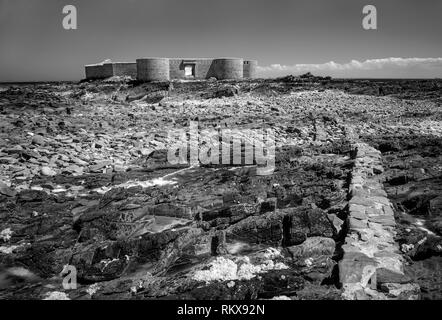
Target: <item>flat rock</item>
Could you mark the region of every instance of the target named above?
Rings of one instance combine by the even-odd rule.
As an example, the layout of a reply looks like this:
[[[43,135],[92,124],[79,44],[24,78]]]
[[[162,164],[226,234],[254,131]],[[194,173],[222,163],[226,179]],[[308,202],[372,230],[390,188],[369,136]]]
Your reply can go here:
[[[392,283],[384,283],[380,285],[381,291],[386,292],[390,296],[402,300],[416,300],[420,297],[421,290],[419,285],[415,283],[408,283],[404,284]]]
[[[376,279],[378,284],[389,283],[395,283],[402,284],[411,282],[412,280],[411,278],[402,273],[397,272],[384,268],[377,268],[376,271]]]
[[[351,230],[358,229],[364,229],[368,227],[367,221],[356,219],[352,217],[349,217],[348,222],[349,220],[349,227]]]
[[[93,165],[89,166],[89,170],[92,172],[101,172],[103,168],[104,168],[109,165],[113,163],[112,162],[111,160],[103,160],[105,161],[100,161]]]
[[[287,248],[293,259],[302,259],[325,255],[328,256],[332,256],[334,252],[336,243],[333,239],[324,237],[308,237],[302,244],[293,246]]]
[[[377,265],[377,262],[373,259],[362,253],[358,252],[345,252],[343,259],[339,263],[339,273],[340,283],[344,284],[351,283],[359,283],[363,280],[369,280],[367,279],[363,279],[364,273],[368,276],[370,272],[374,273]]]
[[[12,197],[16,195],[16,191],[12,189],[7,185],[4,182],[0,181],[0,194],[6,195],[7,196]]]
[[[390,215],[381,215],[377,216],[372,216],[368,217],[369,222],[373,222],[381,224],[384,226],[389,226],[393,227],[396,225],[394,217]]]

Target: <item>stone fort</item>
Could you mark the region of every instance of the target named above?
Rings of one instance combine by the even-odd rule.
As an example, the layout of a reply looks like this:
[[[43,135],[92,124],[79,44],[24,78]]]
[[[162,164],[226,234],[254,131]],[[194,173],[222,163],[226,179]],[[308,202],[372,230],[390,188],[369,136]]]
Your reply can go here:
[[[245,60],[241,58],[219,58],[213,59],[199,58],[195,59],[163,58],[141,58],[133,62],[113,62],[85,65],[85,69],[86,79],[102,79],[114,76],[130,76],[139,80],[146,81],[166,81],[176,79],[204,79],[215,78],[219,80],[230,79],[244,79],[256,77],[257,60]]]

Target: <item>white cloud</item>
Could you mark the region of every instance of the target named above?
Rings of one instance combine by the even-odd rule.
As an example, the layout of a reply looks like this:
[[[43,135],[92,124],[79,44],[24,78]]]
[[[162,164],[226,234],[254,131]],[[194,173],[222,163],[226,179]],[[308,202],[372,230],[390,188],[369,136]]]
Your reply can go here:
[[[442,77],[442,58],[401,58],[389,57],[391,58],[371,59],[363,61],[353,60],[347,63],[337,63],[333,61],[320,64],[298,64],[287,66],[288,65],[273,64],[269,66],[258,67],[258,75],[261,77],[268,77],[283,76],[289,74],[295,75],[310,72],[316,75],[325,75],[345,77],[407,77],[411,78],[416,77]]]

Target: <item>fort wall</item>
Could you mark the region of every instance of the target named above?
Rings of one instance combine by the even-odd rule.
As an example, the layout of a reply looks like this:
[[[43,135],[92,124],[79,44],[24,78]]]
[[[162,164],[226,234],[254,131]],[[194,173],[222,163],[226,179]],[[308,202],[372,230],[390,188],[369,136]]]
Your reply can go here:
[[[116,76],[130,76],[134,78],[138,77],[137,76],[137,66],[136,62],[115,62],[117,63],[113,63],[113,75]]]
[[[89,65],[85,65],[85,74],[87,79],[104,79],[115,75],[122,76],[129,76],[136,77],[137,73],[136,63],[126,62],[118,62],[114,63],[109,63]]]
[[[207,59],[203,58],[193,59],[187,59],[175,58],[171,59],[165,58],[141,58],[133,62],[126,62],[104,63],[85,66],[86,79],[102,79],[114,76],[130,76],[142,81],[167,81],[171,79],[208,79],[213,77],[219,80],[230,79],[254,78],[256,76],[257,60],[244,60],[241,58],[227,58]]]
[[[239,58],[221,58],[213,60],[213,64],[214,64],[213,68],[216,75],[215,77],[219,80],[230,79],[243,79],[243,59]]]
[[[87,80],[88,79],[102,79],[113,76],[113,67],[111,63],[104,63],[106,64],[101,64],[89,65],[85,66],[85,71]]]
[[[215,77],[216,76],[212,65],[213,63],[213,59],[170,59],[170,79],[207,79],[211,77]],[[193,68],[193,75],[189,76],[187,75],[185,70],[187,66]]]
[[[111,63],[105,63],[104,65],[103,63],[102,72],[103,78],[113,77],[113,64]]]
[[[169,58],[143,58],[136,60],[137,68],[137,79],[144,81],[166,81],[170,79],[169,72]]]
[[[243,77],[246,78],[252,79],[257,77],[256,76],[257,68],[258,64],[256,60],[244,60],[243,69]]]
[[[101,65],[86,65],[85,68],[85,74],[87,79],[99,79],[103,77],[103,66]]]

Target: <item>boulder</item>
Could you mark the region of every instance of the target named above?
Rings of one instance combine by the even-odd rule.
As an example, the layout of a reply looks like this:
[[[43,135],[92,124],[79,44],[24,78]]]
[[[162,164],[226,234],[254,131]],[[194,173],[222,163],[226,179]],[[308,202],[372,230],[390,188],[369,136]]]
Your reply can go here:
[[[334,240],[330,238],[322,237],[308,237],[302,244],[298,245],[291,246],[287,248],[288,251],[294,260],[303,259],[320,256],[327,256],[331,257],[334,253],[336,244]]]
[[[283,229],[284,227],[284,245],[288,246],[300,244],[305,241],[308,237],[317,236],[330,238],[334,236],[334,229],[333,225],[328,218],[326,212],[318,208],[314,209],[306,206],[304,207],[298,207],[285,209],[281,210],[284,214]]]
[[[244,241],[250,243],[263,243],[280,245],[283,237],[283,226],[282,228],[283,213],[276,211],[278,212],[271,212],[263,214],[259,216],[251,216],[244,219],[226,229],[226,240],[229,241],[235,240]]]

